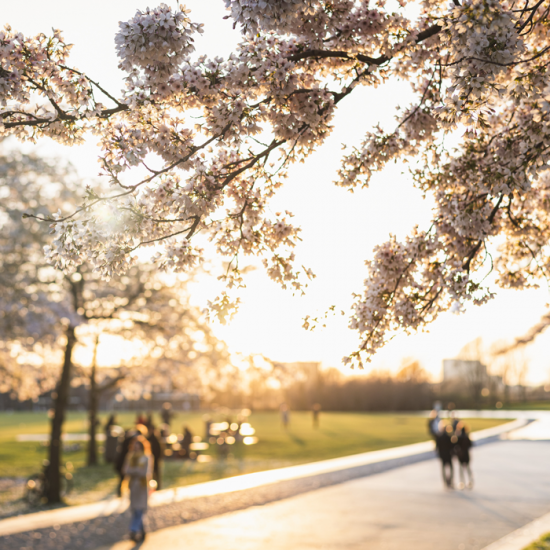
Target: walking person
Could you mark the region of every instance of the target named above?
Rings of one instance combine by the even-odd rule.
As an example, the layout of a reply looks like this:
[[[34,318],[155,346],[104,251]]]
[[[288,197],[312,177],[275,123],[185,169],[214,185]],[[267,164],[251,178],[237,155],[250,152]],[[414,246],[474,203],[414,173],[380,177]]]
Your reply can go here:
[[[123,430],[116,423],[116,418],[114,414],[111,414],[104,428],[105,434],[105,441],[104,458],[106,463],[114,463],[116,459],[119,445],[120,443],[119,439]]]
[[[452,426],[447,425],[441,420],[439,427],[439,432],[436,438],[436,447],[441,461],[443,480],[447,488],[453,488],[453,466],[452,462],[453,450],[453,444],[451,440]]]
[[[455,446],[455,453],[459,461],[460,487],[462,488],[466,487],[472,490],[473,486],[473,477],[470,465],[470,448],[472,447],[472,443],[469,437],[467,426],[461,421],[457,426],[457,442]],[[468,482],[466,484],[466,477],[468,478]]]
[[[319,418],[321,409],[321,405],[319,403],[315,403],[312,408],[313,416],[313,427],[318,429],[319,425]]]
[[[107,422],[104,427],[104,431],[106,435],[108,437],[111,427],[116,425],[116,415],[112,413],[109,417]]]
[[[181,444],[182,449],[184,453],[183,455],[187,460],[190,456],[190,447],[193,441],[193,435],[186,424],[183,428],[183,436]]]
[[[156,489],[159,490],[161,489],[161,462],[163,455],[163,446],[160,440],[160,436],[155,428],[154,424],[151,424],[148,431],[147,439],[150,445],[152,457],[153,457],[153,479],[156,483]]]
[[[173,418],[174,414],[172,410],[172,406],[170,402],[165,402],[162,406],[161,412],[161,416],[163,423],[169,426],[170,426],[172,418]]]
[[[143,541],[145,538],[145,532],[143,518],[147,510],[149,485],[153,469],[153,459],[151,452],[149,441],[142,435],[138,435],[132,440],[129,452],[125,460],[123,468],[123,474],[129,478],[130,502],[130,507],[132,515],[130,527],[130,539],[134,541]]]
[[[127,455],[129,451],[134,438],[139,435],[146,435],[147,433],[145,426],[138,424],[135,428],[131,428],[125,432],[124,436],[117,447],[117,451],[116,458],[114,462],[114,467],[119,477],[119,481],[117,491],[118,496],[121,497],[122,486],[125,476],[123,469]]]
[[[154,430],[153,412],[148,411],[145,425],[149,432],[153,429]]]
[[[205,429],[205,435],[204,439],[207,443],[208,442],[211,436],[210,430],[211,430],[212,421],[211,417],[207,414],[203,416],[204,425]]]
[[[286,403],[282,403],[280,407],[281,421],[284,428],[286,429],[288,428],[289,420],[289,408],[287,404]]]

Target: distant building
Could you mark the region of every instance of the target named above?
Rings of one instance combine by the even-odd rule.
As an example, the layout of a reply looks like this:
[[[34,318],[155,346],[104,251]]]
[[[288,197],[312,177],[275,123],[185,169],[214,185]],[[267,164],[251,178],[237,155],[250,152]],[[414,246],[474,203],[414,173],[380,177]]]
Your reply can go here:
[[[479,361],[456,359],[443,359],[443,382],[447,382],[468,381],[474,379],[487,379],[487,367]]]
[[[504,388],[503,380],[501,376],[489,374],[486,366],[478,360],[446,359],[443,362],[443,378],[442,385],[448,389],[467,390],[476,401],[481,396],[495,395],[503,392]]]

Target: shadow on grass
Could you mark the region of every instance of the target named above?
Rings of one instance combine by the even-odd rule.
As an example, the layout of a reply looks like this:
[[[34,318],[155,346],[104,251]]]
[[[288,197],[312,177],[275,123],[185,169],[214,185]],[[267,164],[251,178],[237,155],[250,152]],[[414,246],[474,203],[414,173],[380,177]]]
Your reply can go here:
[[[318,432],[328,436],[329,437],[333,438],[337,438],[341,437],[341,434],[340,433],[325,429],[319,427]]]
[[[301,446],[306,446],[307,442],[303,439],[290,432],[287,432],[288,437],[295,443]]]

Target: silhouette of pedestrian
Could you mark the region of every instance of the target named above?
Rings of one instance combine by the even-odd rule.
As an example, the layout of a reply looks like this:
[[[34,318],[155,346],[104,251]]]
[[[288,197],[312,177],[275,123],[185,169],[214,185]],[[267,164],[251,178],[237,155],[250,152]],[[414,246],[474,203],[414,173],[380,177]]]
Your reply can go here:
[[[115,463],[119,449],[121,437],[123,431],[121,427],[116,424],[116,418],[114,414],[111,414],[104,428],[105,432],[105,443],[104,458],[106,463]]]
[[[164,424],[166,424],[170,426],[173,415],[171,403],[167,402],[166,402],[162,404],[161,417]]]
[[[147,439],[149,441],[152,455],[154,460],[153,467],[153,479],[156,483],[156,489],[161,489],[161,462],[163,454],[163,449],[161,444],[160,439],[155,429],[154,425],[150,425],[148,434]]]
[[[441,420],[439,427],[439,433],[436,439],[436,446],[441,461],[443,480],[447,488],[453,488],[453,466],[452,462],[453,448],[453,444],[451,440],[452,426],[447,425]]]
[[[456,436],[457,434],[457,442],[455,446],[455,453],[459,462],[459,471],[461,483],[461,487],[473,488],[473,477],[470,465],[470,448],[472,447],[472,443],[469,437],[467,426],[461,421],[457,426]],[[468,477],[468,481],[466,484],[466,477]]]
[[[112,426],[116,425],[116,416],[115,414],[111,414],[108,419],[107,423],[105,425],[104,430],[106,435],[108,435]]]
[[[205,429],[205,441],[209,442],[209,439],[211,436],[210,430],[212,423],[211,417],[208,415],[204,415],[203,418]]]
[[[282,403],[280,407],[281,419],[282,424],[285,429],[288,428],[289,420],[289,408],[287,404],[286,403]]]
[[[147,414],[145,425],[149,431],[154,428],[153,413],[149,411]]]
[[[192,443],[193,439],[193,435],[192,433],[187,426],[184,426],[183,431],[184,431],[181,446],[184,453],[184,458],[189,458],[190,456],[190,446]]]
[[[312,408],[313,418],[313,427],[318,429],[319,425],[319,418],[321,409],[321,405],[319,403],[315,403]]]

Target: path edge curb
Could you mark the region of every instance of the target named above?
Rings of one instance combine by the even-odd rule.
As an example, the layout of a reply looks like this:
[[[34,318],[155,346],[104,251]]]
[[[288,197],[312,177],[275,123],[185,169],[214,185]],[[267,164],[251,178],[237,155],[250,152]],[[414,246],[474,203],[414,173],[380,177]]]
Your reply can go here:
[[[524,526],[483,548],[482,550],[522,550],[528,545],[536,541],[542,536],[550,532],[550,513],[548,513]]]

